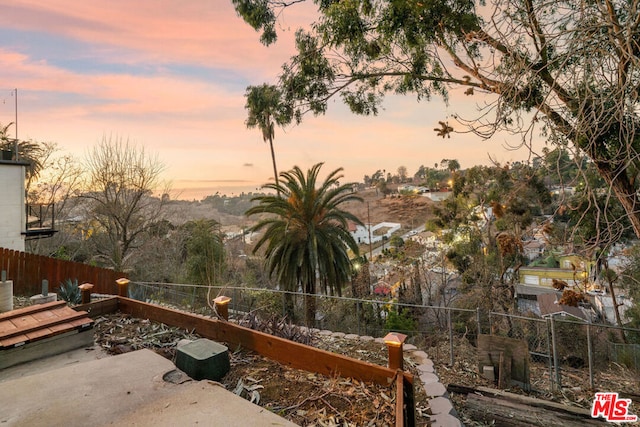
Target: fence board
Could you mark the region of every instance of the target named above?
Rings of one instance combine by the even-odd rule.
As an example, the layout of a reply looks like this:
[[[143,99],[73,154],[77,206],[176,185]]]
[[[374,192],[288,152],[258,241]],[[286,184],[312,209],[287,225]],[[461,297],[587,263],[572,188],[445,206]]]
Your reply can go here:
[[[13,280],[14,295],[27,296],[41,293],[41,284],[43,279],[47,279],[49,283],[49,292],[55,292],[62,282],[68,279],[77,279],[79,284],[87,282],[94,284],[93,293],[114,294],[116,290],[115,285],[115,279],[128,276],[124,273],[80,263],[0,248],[0,270],[7,271],[7,280]]]
[[[17,267],[16,272],[17,276],[17,280],[14,280],[14,294],[16,287],[16,283],[25,283],[27,287],[31,286],[25,282],[25,257],[23,252],[16,252],[15,254],[17,258]],[[32,295],[34,293],[31,291]]]
[[[10,262],[11,259],[14,259],[15,255],[15,251],[11,250],[7,253],[8,258],[7,261],[7,267],[8,275],[10,271],[13,276],[11,277],[16,276],[17,266],[18,268],[18,263],[14,261],[13,266]]]
[[[38,280],[38,272],[39,270],[37,260],[35,264],[32,254],[27,253],[23,253],[24,264],[24,270],[23,279],[31,288],[35,294],[40,294],[42,290],[41,280],[42,279]]]

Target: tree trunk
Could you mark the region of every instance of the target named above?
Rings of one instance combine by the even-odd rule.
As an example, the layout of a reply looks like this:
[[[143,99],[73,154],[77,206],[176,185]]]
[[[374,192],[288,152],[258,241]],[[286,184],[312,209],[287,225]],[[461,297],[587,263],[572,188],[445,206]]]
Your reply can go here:
[[[305,293],[305,316],[306,326],[310,328],[315,328],[316,303],[316,296],[310,293]]]
[[[474,388],[450,384],[446,389],[451,393],[466,395],[465,410],[476,420],[481,420],[496,426],[539,426],[543,427],[562,426],[596,426],[606,424],[601,420],[592,418],[589,410],[560,404],[553,402],[484,387]]]
[[[617,325],[620,327],[619,332],[621,338],[623,343],[627,344],[627,341],[624,329],[622,329],[624,325],[623,325],[620,314],[619,309],[619,305],[617,302],[616,296],[612,281],[607,280],[612,299],[612,302]]]
[[[626,169],[619,173],[615,173],[605,166],[601,166],[596,162],[598,170],[607,184],[609,184],[614,194],[623,207],[632,226],[636,237],[640,238],[640,201],[636,190],[625,173]]]
[[[271,154],[274,173],[274,177],[276,186],[278,187],[279,182],[278,178],[278,174],[276,164],[275,154],[273,144],[273,139],[270,135],[269,138],[269,142]],[[280,195],[279,189],[277,192],[279,197]]]
[[[283,294],[284,296],[284,312],[285,316],[290,320],[288,321],[294,322],[296,321],[295,314],[293,294],[287,292]]]

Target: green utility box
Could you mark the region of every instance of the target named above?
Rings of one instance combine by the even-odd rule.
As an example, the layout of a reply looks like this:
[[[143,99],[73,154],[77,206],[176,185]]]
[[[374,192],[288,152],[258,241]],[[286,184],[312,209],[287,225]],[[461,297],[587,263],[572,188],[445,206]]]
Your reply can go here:
[[[199,339],[181,346],[177,348],[176,366],[192,378],[196,380],[209,379],[209,380],[220,381],[230,369],[230,361],[227,347],[223,345],[208,339]]]

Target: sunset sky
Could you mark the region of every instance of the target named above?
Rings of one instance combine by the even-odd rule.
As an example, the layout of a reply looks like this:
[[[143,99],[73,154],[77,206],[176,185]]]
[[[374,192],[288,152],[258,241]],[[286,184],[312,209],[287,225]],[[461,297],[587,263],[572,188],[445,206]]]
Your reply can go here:
[[[217,191],[228,194],[252,191],[272,178],[271,155],[258,130],[246,128],[245,91],[247,86],[276,82],[282,64],[293,54],[293,32],[310,21],[314,10],[307,6],[291,8],[280,19],[280,29],[285,31],[276,45],[268,48],[259,44],[259,35],[236,15],[230,0],[86,0],[0,0],[0,125],[15,121],[15,93],[17,88],[18,138],[57,143],[61,150],[81,159],[90,147],[106,137],[127,139],[153,153],[166,165],[165,179],[171,181],[175,197],[198,199]],[[453,93],[450,107],[438,100],[420,103],[411,97],[391,97],[386,100],[384,110],[376,117],[354,116],[337,99],[324,117],[307,116],[301,125],[275,129],[276,160],[280,171],[297,165],[304,169],[317,162],[325,162],[324,173],[343,166],[346,181],[360,181],[380,168],[393,173],[403,165],[412,176],[420,165],[431,166],[445,158],[457,158],[463,168],[488,163],[490,155],[501,162],[527,159],[527,151],[511,151],[506,148],[518,142],[516,137],[500,137],[486,142],[469,134],[457,134],[448,139],[438,138],[433,130],[438,121],[462,110],[473,111],[475,100]]]

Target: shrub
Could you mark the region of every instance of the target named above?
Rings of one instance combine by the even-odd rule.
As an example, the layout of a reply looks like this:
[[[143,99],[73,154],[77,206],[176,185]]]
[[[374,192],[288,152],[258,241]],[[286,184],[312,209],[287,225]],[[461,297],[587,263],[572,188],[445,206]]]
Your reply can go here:
[[[398,312],[391,310],[388,315],[385,326],[388,331],[407,332],[414,331],[417,329],[415,320],[411,317],[411,313],[408,309],[404,309],[400,312]]]
[[[68,278],[65,282],[61,282],[60,286],[57,290],[58,296],[69,304],[74,305],[80,304],[82,300],[81,293],[78,283],[77,279],[72,280]]]

